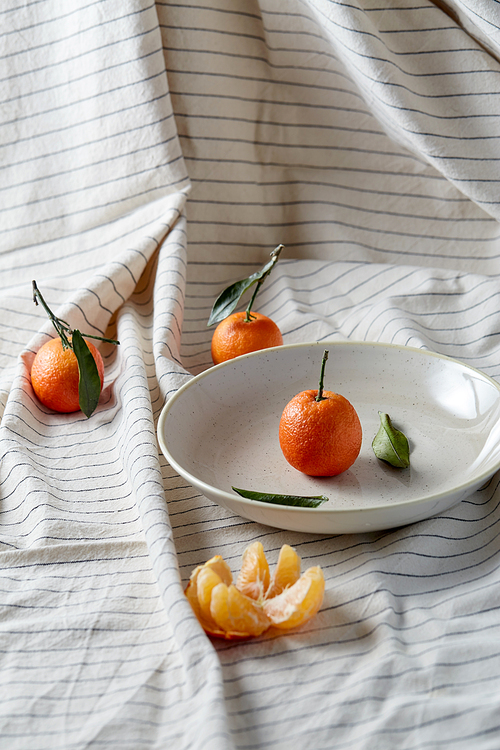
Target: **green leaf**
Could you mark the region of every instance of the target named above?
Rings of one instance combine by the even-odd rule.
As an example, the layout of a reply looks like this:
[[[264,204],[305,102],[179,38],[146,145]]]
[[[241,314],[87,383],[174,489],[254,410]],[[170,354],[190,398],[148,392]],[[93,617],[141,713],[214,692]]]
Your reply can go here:
[[[379,411],[381,425],[372,443],[373,450],[377,458],[384,461],[397,468],[406,468],[410,466],[409,451],[409,445],[407,437],[400,431],[394,428],[391,422],[389,415]]]
[[[308,507],[314,508],[329,500],[329,498],[323,495],[315,496],[303,496],[263,493],[231,487],[234,491],[243,497],[248,499],[275,504],[291,506]]]
[[[72,336],[72,347],[78,362],[79,372],[79,400],[80,408],[89,418],[96,408],[98,403],[101,391],[101,383],[96,363],[88,347],[79,330],[74,330]]]
[[[217,324],[230,315],[236,307],[242,295],[254,284],[258,282],[263,282],[278,260],[283,245],[279,245],[271,254],[271,259],[258,271],[246,278],[234,283],[222,291],[215,301],[208,320],[207,327]]]

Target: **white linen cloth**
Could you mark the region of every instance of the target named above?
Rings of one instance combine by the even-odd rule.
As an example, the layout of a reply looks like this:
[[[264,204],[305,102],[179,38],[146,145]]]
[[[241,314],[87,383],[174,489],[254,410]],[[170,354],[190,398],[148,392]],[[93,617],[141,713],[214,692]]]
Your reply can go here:
[[[240,750],[271,748],[375,750],[440,748],[494,750],[500,746],[500,586],[498,478],[445,514],[409,527],[362,535],[308,535],[260,526],[224,511],[186,485],[158,453],[154,426],[166,399],[193,375],[211,366],[208,312],[223,286],[256,270],[279,242],[285,245],[283,256],[259,295],[258,309],[276,319],[287,342],[348,339],[399,343],[451,355],[500,378],[499,195],[500,82],[498,2],[480,2],[278,0],[190,2],[9,0],[1,12],[0,389],[0,747],[45,750],[59,748],[154,748]],[[260,538],[272,564],[285,541],[297,549],[305,567],[321,564],[327,581],[324,608],[306,627],[282,636],[265,636],[243,644],[212,641],[201,631],[182,592],[192,568],[220,552],[236,573],[245,545]],[[38,347],[54,333],[44,313],[30,298],[33,278],[54,311],[84,332],[118,337],[120,347],[101,346],[106,366],[104,393],[94,416],[54,414],[37,403],[29,382],[29,366]]]

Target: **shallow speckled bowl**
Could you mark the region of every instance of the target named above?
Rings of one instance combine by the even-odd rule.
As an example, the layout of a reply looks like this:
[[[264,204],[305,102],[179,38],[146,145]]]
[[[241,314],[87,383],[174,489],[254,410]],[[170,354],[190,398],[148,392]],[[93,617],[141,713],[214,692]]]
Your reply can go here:
[[[500,467],[500,386],[486,375],[458,361],[421,350],[384,344],[323,342],[279,347],[256,352],[213,367],[192,379],[167,402],[158,421],[158,436],[161,450],[173,468],[206,497],[241,516],[272,527],[314,533],[355,533],[395,527],[425,519],[453,506],[482,486]],[[339,392],[351,401],[359,415],[363,429],[363,443],[359,457],[348,471],[334,478],[309,478],[287,464],[278,442],[278,425],[283,408],[298,391],[317,387],[323,350],[329,350],[324,389]],[[411,468],[402,470],[387,465],[375,458],[370,444],[379,427],[378,410],[388,413],[396,426],[409,437]],[[308,495],[326,494],[330,501],[315,509],[278,506],[247,500],[234,493],[232,486],[263,492]]]

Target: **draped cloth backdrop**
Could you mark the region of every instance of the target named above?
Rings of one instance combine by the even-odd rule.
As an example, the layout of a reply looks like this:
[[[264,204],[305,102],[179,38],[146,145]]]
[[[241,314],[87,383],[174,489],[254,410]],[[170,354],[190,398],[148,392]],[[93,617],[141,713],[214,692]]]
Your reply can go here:
[[[286,344],[307,341],[372,341],[410,345],[457,358],[500,378],[500,182],[500,14],[498,0],[255,0],[169,1],[135,0],[6,0],[0,11],[1,100],[0,123],[0,746],[11,749],[250,750],[268,748],[359,750],[492,749],[500,745],[500,560],[497,549],[500,530],[499,477],[445,514],[408,527],[361,535],[310,535],[257,525],[214,505],[182,480],[159,454],[155,429],[163,404],[180,386],[211,365],[208,312],[224,286],[257,270],[280,242],[286,250],[259,295],[259,310],[277,320]],[[305,566],[322,565],[327,592],[321,612],[301,630],[240,643],[212,641],[202,632],[182,592],[192,569],[219,552],[237,572],[244,546],[259,538],[272,564],[283,542],[295,546]],[[84,332],[119,338],[120,346],[100,345],[105,363],[105,387],[94,416],[55,414],[36,401],[28,376],[34,353],[54,332],[42,308],[31,301],[33,278],[54,312]]]

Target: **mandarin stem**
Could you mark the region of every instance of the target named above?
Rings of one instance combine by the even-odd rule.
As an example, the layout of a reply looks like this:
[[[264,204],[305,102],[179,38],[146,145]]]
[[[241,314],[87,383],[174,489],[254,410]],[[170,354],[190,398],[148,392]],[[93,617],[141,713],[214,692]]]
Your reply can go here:
[[[267,277],[271,273],[272,269],[277,262],[280,254],[284,247],[284,245],[280,243],[270,254],[273,261],[272,265],[264,276],[259,280],[253,293],[249,303],[246,309],[245,322],[251,322],[252,318],[251,313],[252,306],[261,287]]]
[[[258,292],[262,284],[262,280],[257,283],[257,284],[250,300],[246,309],[246,313],[244,321],[247,322],[251,322],[252,319],[251,312],[252,307],[255,300]]]
[[[66,335],[65,328],[66,327],[68,331],[67,324],[63,327],[60,320],[55,316],[45,301],[34,279],[32,282],[33,292],[33,300],[36,305],[38,305],[38,301],[40,301],[58,334],[62,342],[63,348],[72,348],[70,343]]]
[[[86,333],[84,334],[83,334],[85,338],[89,338],[102,341],[108,343],[116,345],[120,345],[120,341],[111,339],[108,338],[90,334]]]
[[[318,403],[322,400],[326,400],[326,397],[323,396],[325,367],[329,352],[326,349],[323,354],[319,383],[318,392],[317,397],[316,395],[315,399]]]
[[[67,333],[71,336],[73,332],[69,325],[64,321],[55,316],[47,304],[38,288],[35,280],[32,281],[33,293],[33,300],[36,306],[40,301],[60,338],[64,348],[73,348],[66,334]],[[117,345],[119,345],[119,341],[90,334],[84,334],[85,338],[90,338]]]

